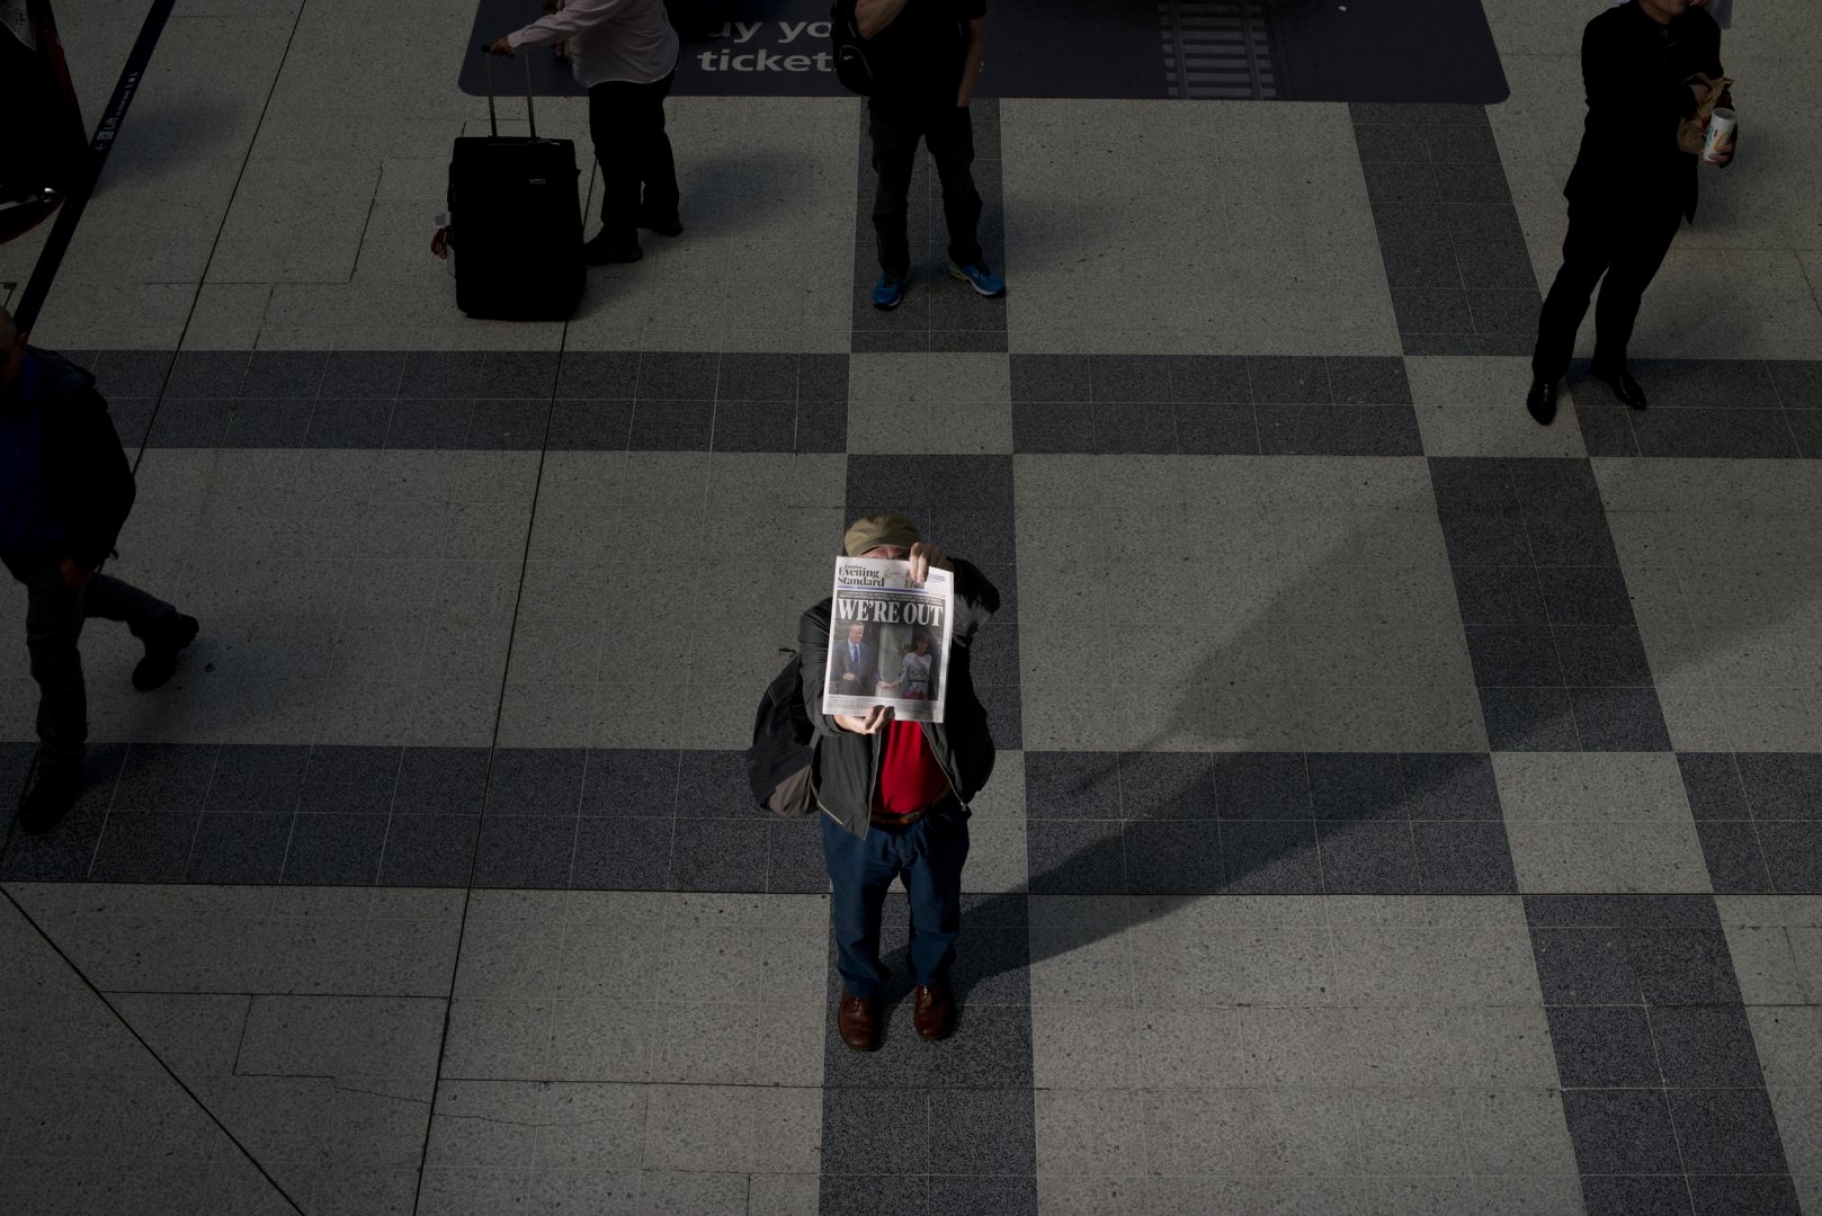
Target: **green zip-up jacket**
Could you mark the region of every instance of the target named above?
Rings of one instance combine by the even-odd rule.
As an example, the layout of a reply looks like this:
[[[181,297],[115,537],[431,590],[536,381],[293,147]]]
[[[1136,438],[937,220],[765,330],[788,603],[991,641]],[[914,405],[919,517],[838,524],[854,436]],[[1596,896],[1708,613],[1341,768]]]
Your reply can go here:
[[[801,615],[799,634],[804,699],[814,730],[814,777],[819,807],[849,832],[865,838],[870,826],[872,796],[882,762],[884,733],[868,736],[844,731],[821,707],[828,658],[831,600],[825,599]],[[951,557],[955,570],[955,602],[944,724],[922,724],[927,742],[959,799],[966,807],[985,785],[994,765],[995,751],[984,710],[974,693],[968,653],[974,635],[999,607],[999,593],[977,567]]]

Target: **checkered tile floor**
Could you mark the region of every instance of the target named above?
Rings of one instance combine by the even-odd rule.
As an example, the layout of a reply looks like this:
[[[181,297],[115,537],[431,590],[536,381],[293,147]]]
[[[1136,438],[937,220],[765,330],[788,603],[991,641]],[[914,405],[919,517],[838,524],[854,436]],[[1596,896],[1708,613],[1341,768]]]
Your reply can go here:
[[[1011,100],[976,106],[986,245],[1014,292],[992,303],[945,279],[940,203],[926,174],[913,192],[917,281],[899,314],[868,308],[870,177],[853,100],[677,98],[669,104],[688,234],[602,272],[568,326],[467,322],[427,242],[450,138],[485,115],[454,83],[472,10],[456,0],[410,5],[411,38],[349,45],[346,4],[295,0],[271,7],[180,5],[35,339],[93,368],[138,464],[140,497],[114,569],[201,616],[205,631],[168,689],[130,691],[131,639],[97,622],[84,639],[95,732],[88,792],[55,835],[6,838],[0,881],[0,1213],[387,1213],[1241,1213],[1822,1215],[1822,231],[1815,223],[1822,19],[1794,4],[1746,5],[1724,47],[1763,153],[1713,177],[1646,305],[1634,350],[1653,408],[1635,415],[1577,376],[1557,426],[1537,429],[1519,408],[1533,319],[1563,231],[1559,190],[1581,116],[1575,50],[1595,0],[1555,13],[1486,0],[1513,96],[1500,106]],[[895,1006],[877,1056],[851,1054],[834,1037],[826,888],[815,825],[771,820],[750,805],[739,760],[754,706],[851,515],[902,508],[1003,591],[974,663],[1002,756],[972,819],[956,1038],[924,1045]],[[59,14],[89,110],[123,59],[133,22],[110,8]],[[0,666],[0,787],[23,779],[36,696],[18,646]],[[0,248],[0,300],[27,274],[42,234]],[[582,106],[548,99],[540,130],[582,139]],[[903,993],[904,909],[891,903],[885,945]]]

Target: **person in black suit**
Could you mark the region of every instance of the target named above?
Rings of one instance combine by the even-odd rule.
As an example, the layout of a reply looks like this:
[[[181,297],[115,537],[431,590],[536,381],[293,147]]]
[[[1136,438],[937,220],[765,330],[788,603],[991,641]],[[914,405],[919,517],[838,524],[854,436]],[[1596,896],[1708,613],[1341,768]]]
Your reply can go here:
[[[859,623],[849,626],[847,642],[831,644],[829,651],[829,665],[833,682],[843,696],[875,696],[878,678],[875,647],[864,640],[865,627]]]
[[[1554,420],[1559,380],[1566,374],[1579,328],[1596,285],[1605,276],[1596,310],[1596,345],[1591,369],[1628,407],[1645,409],[1646,396],[1627,368],[1626,352],[1644,291],[1657,272],[1682,221],[1693,218],[1697,197],[1697,155],[1681,151],[1675,138],[1682,119],[1694,115],[1708,88],[1695,77],[1721,78],[1720,31],[1713,18],[1693,0],[1632,0],[1595,17],[1586,28],[1580,53],[1588,110],[1580,151],[1564,191],[1569,203],[1569,223],[1561,268],[1541,309],[1527,409],[1540,424]],[[1716,156],[1717,165],[1732,159],[1731,145]]]

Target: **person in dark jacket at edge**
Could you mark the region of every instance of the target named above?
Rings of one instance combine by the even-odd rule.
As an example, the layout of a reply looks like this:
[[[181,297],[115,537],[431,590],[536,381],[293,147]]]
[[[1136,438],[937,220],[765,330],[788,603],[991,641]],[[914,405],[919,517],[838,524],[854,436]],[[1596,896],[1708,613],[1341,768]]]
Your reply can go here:
[[[831,603],[827,598],[802,614],[799,632],[804,701],[814,728],[813,776],[821,817],[824,857],[832,884],[833,918],[842,988],[837,1011],[838,1031],[847,1047],[866,1052],[878,1048],[878,994],[888,974],[878,957],[883,903],[891,883],[902,875],[910,906],[909,966],[914,984],[914,1022],[917,1033],[928,1041],[946,1037],[954,1027],[955,1003],[948,979],[960,926],[961,876],[969,845],[969,805],[992,773],[995,753],[984,710],[975,695],[968,666],[972,637],[999,607],[999,593],[977,568],[922,540],[913,521],[900,513],[862,517],[843,537],[846,556],[909,560],[920,583],[931,567],[955,572],[955,602],[943,725],[895,721],[889,709],[879,706],[864,718],[823,713],[823,685],[828,662]]]
[[[179,653],[195,639],[199,624],[167,603],[97,570],[113,549],[136,496],[133,473],[103,399],[89,373],[54,354],[31,347],[7,310],[0,309],[0,540],[0,559],[28,592],[26,628],[30,670],[41,691],[36,724],[41,743],[19,807],[20,827],[29,832],[50,831],[70,808],[81,789],[81,768],[88,731],[86,690],[78,644],[87,617],[121,621],[145,644],[145,655],[132,672],[133,687],[145,692],[162,686],[174,672]]]
[[[1632,0],[1595,16],[1585,28],[1580,55],[1588,109],[1580,150],[1564,191],[1570,210],[1562,266],[1541,309],[1527,409],[1540,424],[1554,420],[1559,382],[1567,372],[1576,336],[1597,283],[1605,275],[1596,312],[1596,341],[1590,371],[1630,408],[1645,409],[1645,394],[1627,367],[1627,350],[1643,294],[1659,268],[1681,223],[1694,217],[1698,191],[1698,155],[1679,150],[1676,133],[1682,120],[1695,114],[1708,89],[1695,77],[1722,78],[1719,27],[1697,0]],[[1734,155],[1731,143],[1720,150],[1713,163],[1724,166]]]

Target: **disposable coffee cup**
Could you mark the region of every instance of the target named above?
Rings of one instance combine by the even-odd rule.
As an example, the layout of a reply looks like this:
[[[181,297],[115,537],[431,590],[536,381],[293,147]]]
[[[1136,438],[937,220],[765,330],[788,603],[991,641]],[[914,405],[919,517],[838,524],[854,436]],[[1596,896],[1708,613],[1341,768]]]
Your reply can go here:
[[[1717,154],[1724,148],[1731,145],[1737,125],[1737,120],[1734,110],[1718,106],[1712,112],[1706,132],[1703,159],[1712,163],[1717,160]]]

